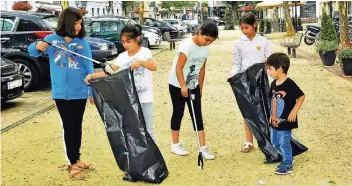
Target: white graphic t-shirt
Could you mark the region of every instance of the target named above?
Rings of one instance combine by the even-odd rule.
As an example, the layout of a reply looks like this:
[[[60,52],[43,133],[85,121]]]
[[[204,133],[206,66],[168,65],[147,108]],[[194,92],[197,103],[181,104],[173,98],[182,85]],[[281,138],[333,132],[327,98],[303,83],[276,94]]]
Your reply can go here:
[[[134,70],[134,78],[135,84],[137,91],[139,97],[140,103],[146,103],[153,102],[153,93],[152,76],[152,72],[146,68],[142,66],[138,69]],[[113,64],[117,66],[119,66],[120,70],[128,68],[130,68],[131,64],[136,61],[139,60],[147,61],[148,59],[153,58],[151,52],[148,48],[142,47],[141,48],[134,56],[128,56],[128,52],[126,51],[120,54],[116,59]]]
[[[182,41],[177,51],[176,56],[174,57],[172,66],[170,71],[169,80],[169,84],[179,88],[181,87],[176,74],[176,67],[179,56],[181,52],[187,57],[187,60],[185,64],[183,69],[184,79],[189,89],[194,89],[198,86],[199,82],[199,72],[208,56],[209,50],[208,46],[200,46],[196,45],[192,39],[193,38],[189,38]]]

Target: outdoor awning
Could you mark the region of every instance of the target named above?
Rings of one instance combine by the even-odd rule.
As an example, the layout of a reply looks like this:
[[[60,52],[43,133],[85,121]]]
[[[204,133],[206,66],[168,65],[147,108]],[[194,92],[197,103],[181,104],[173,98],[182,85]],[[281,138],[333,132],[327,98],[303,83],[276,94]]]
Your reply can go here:
[[[250,5],[248,6],[242,7],[240,10],[240,12],[249,11],[253,10],[256,8],[254,6]]]
[[[270,2],[263,2],[259,3],[256,5],[256,9],[260,8],[264,8],[271,9],[276,7],[280,7],[284,6],[282,4],[283,1],[272,1]],[[296,6],[302,6],[304,5],[304,1],[300,1],[298,4],[297,2]],[[295,6],[295,4],[290,2],[288,5],[293,7],[294,6]]]

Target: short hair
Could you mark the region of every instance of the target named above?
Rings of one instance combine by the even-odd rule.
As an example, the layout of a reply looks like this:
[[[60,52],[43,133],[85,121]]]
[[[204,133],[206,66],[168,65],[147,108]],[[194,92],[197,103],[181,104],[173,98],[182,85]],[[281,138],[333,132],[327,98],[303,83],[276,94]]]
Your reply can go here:
[[[240,18],[239,23],[240,24],[242,23],[250,25],[253,27],[255,23],[256,25],[256,19],[254,14],[250,12],[249,12],[245,14]],[[257,32],[257,28],[258,26],[255,27],[255,32]]]
[[[72,7],[68,7],[61,12],[59,17],[58,24],[55,31],[57,35],[61,36],[62,37],[67,37],[74,38],[79,37],[77,38],[82,38],[86,36],[86,31],[84,26],[83,17],[79,11],[78,9]],[[81,28],[80,32],[76,35],[75,30],[75,22],[79,20],[82,19]]]
[[[140,36],[142,35],[142,26],[139,24],[133,25],[135,24],[127,24],[129,25],[125,25],[122,29],[120,34],[120,38],[125,35],[126,36],[131,39],[135,39]],[[141,45],[142,41],[142,38],[140,39],[138,44]]]
[[[204,24],[202,24],[197,33],[198,36],[200,30],[201,34],[202,35],[206,35],[204,36],[212,37],[216,39],[218,38],[218,28],[216,24],[212,21],[205,21]]]
[[[275,69],[276,70],[281,67],[283,71],[283,73],[287,74],[288,71],[290,66],[290,60],[288,56],[284,53],[278,52],[280,53],[273,53],[272,56],[271,54],[267,60],[267,65],[269,66],[273,66]]]

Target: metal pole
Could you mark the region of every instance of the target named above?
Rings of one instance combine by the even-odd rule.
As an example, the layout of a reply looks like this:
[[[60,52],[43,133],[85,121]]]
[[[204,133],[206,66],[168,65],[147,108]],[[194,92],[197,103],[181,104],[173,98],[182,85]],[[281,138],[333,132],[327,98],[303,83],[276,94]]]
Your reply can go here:
[[[201,24],[203,24],[203,16],[202,5],[202,1],[200,1],[200,5],[201,19]]]
[[[295,19],[296,21],[295,22],[296,32],[298,32],[298,26],[297,13],[297,3],[295,3]]]

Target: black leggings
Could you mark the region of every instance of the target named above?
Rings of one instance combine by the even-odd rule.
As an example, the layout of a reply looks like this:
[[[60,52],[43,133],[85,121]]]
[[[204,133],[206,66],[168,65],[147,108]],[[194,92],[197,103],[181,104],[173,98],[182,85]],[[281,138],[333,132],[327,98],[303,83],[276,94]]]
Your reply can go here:
[[[75,164],[80,158],[80,152],[82,132],[82,122],[83,116],[85,109],[87,99],[69,100],[55,99],[57,109],[58,109],[63,125],[63,129],[64,146],[67,158],[70,164]]]
[[[189,111],[193,124],[193,127],[195,131],[193,115],[189,97],[183,97],[181,93],[181,88],[179,88],[169,84],[169,91],[170,93],[173,106],[173,112],[171,120],[171,129],[175,131],[181,130],[180,129],[181,122],[184,114],[185,103],[187,102],[188,107]],[[193,104],[197,125],[198,132],[204,130],[202,117],[201,106],[200,88],[197,85],[196,89],[190,90],[191,94],[195,94],[195,100],[193,100]]]

